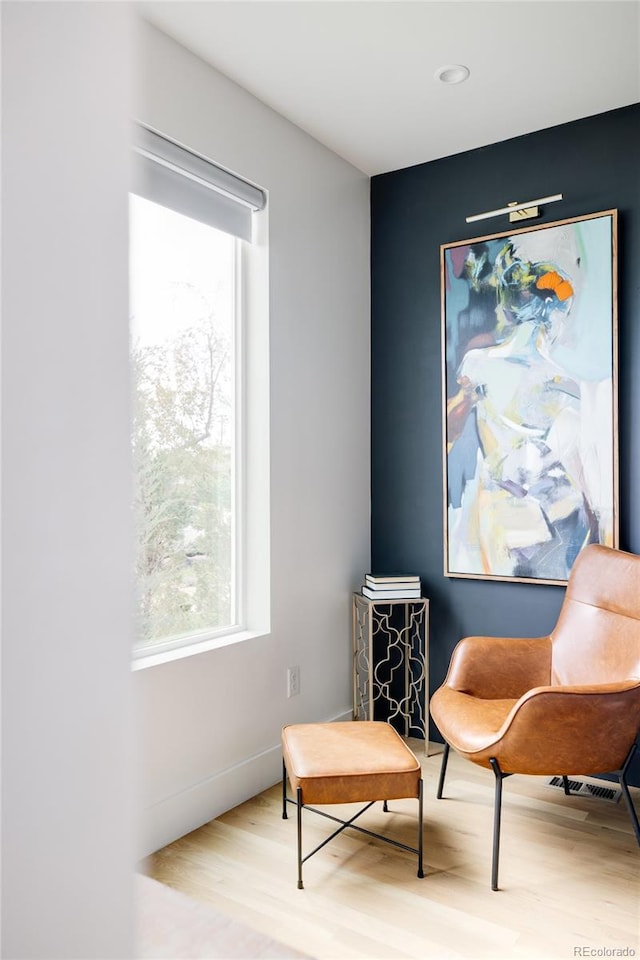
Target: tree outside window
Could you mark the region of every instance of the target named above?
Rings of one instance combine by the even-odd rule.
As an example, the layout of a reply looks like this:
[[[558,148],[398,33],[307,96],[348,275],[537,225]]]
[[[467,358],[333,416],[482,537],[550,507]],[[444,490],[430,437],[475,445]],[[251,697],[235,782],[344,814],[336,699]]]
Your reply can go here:
[[[137,539],[138,643],[149,644],[217,630],[234,624],[235,394],[235,238],[147,200],[131,196],[131,249],[132,365],[134,396],[133,455],[135,475],[135,515]]]

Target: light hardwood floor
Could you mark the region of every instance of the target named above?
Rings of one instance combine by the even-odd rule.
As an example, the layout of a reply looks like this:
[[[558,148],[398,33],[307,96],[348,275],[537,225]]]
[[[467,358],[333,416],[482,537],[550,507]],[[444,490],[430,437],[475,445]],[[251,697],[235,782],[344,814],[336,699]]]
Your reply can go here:
[[[141,871],[289,946],[323,960],[338,958],[389,960],[396,958],[468,958],[558,960],[588,956],[640,956],[640,854],[623,799],[618,804],[587,797],[567,797],[547,784],[547,778],[511,777],[504,782],[499,892],[490,891],[494,776],[451,753],[443,800],[435,800],[441,746],[433,744],[433,755],[424,758],[423,745],[409,741],[422,763],[425,782],[425,879],[417,879],[415,856],[350,830],[344,832],[304,865],[305,890],[296,889],[296,809],[287,821],[281,819],[281,788],[277,785],[144,860]],[[375,831],[385,832],[414,847],[417,801],[390,801],[388,815],[378,803],[359,822]],[[331,822],[308,811],[304,818],[304,843],[307,851],[331,832]],[[640,790],[632,789],[636,809],[640,804]],[[340,815],[358,808],[329,808]]]

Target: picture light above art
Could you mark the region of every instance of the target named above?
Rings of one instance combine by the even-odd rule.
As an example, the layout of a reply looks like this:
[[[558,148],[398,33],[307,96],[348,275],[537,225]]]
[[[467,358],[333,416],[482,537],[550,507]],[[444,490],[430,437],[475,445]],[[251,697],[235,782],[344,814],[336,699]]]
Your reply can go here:
[[[618,547],[617,350],[616,209],[441,245],[444,472],[445,576],[565,584],[578,552],[590,542]]]
[[[560,201],[563,199],[563,195],[560,193],[545,197],[520,203],[515,201],[510,203],[504,207],[482,213],[467,216],[465,219],[467,223],[475,222],[501,215],[509,214],[510,222],[531,218],[539,216],[539,205]]]

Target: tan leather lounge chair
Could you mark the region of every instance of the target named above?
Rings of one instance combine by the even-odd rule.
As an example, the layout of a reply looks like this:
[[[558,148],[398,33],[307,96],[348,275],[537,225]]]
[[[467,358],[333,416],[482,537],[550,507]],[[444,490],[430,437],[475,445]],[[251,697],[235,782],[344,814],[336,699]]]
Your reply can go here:
[[[445,683],[432,696],[429,710],[446,743],[437,794],[441,799],[450,745],[462,756],[482,766],[491,767],[495,775],[495,794],[492,889],[497,891],[502,780],[512,774],[563,776],[565,793],[569,793],[567,775],[589,775],[617,773],[639,845],[640,827],[625,779],[640,726],[640,557],[599,545],[589,545],[579,554],[571,573],[557,624],[550,636],[526,639],[475,636],[463,639],[454,650]]]

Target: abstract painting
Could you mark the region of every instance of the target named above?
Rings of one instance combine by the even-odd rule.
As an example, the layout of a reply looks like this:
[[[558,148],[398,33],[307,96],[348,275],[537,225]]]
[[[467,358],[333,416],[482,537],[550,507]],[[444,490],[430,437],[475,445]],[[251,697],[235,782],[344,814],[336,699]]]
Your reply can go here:
[[[565,584],[579,551],[590,542],[618,546],[617,367],[616,252],[617,210],[608,211],[441,246],[443,381],[445,576]]]

